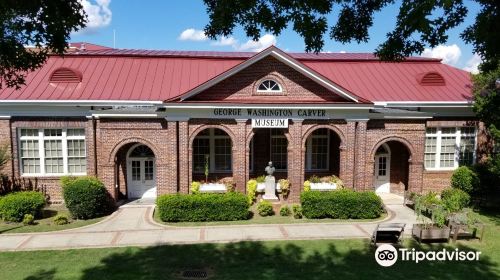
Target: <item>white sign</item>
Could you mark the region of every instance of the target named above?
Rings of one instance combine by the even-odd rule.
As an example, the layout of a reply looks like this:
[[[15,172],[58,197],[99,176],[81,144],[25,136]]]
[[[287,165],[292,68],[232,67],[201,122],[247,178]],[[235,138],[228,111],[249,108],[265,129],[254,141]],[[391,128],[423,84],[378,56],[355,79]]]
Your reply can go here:
[[[252,128],[288,128],[288,119],[252,119]]]

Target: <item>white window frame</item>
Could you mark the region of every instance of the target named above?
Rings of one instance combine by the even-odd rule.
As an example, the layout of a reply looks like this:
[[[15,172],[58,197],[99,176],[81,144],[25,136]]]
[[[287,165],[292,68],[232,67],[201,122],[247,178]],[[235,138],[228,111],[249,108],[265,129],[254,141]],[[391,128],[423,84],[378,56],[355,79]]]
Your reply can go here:
[[[68,159],[67,140],[84,140],[85,154],[85,159],[87,159],[87,152],[85,132],[85,128],[81,128],[77,127],[73,128],[38,128],[22,127],[24,128],[17,128],[18,140],[19,169],[22,177],[58,177],[68,175],[73,175],[77,176],[86,175],[88,172],[68,173]],[[45,173],[45,140],[61,140],[62,144],[63,173]],[[21,154],[21,142],[24,140],[38,140],[38,150],[40,162],[40,173],[25,173],[23,169]],[[21,129],[31,129],[38,130],[38,136],[21,136]],[[84,129],[84,135],[78,136],[67,136],[67,130],[71,129]],[[44,133],[45,130],[52,130],[62,130],[61,136],[45,136]]]
[[[460,149],[456,149],[454,155],[454,165],[451,167],[441,167],[441,151],[442,137],[455,137],[455,147],[460,147],[462,132],[461,134],[462,127],[436,127],[436,133],[430,133],[426,132],[425,137],[426,142],[428,137],[436,137],[436,144],[435,163],[435,167],[425,167],[425,159],[424,162],[424,166],[425,170],[436,171],[450,171],[454,170],[459,167]],[[477,145],[477,131],[476,127],[472,126],[463,126],[466,127],[474,127],[474,132],[473,134],[474,138],[474,142],[473,163],[477,162],[476,161]],[[446,134],[442,132],[443,128],[455,128],[455,132],[453,133]],[[472,134],[465,134],[468,136],[472,136]],[[425,144],[424,142],[424,148]],[[425,154],[425,148],[424,149]]]
[[[231,139],[229,135],[215,135],[214,131],[215,131],[216,128],[208,128],[209,132],[209,135],[198,135],[194,138],[203,139],[208,139],[209,141],[209,172],[214,173],[228,173],[233,171],[233,153],[232,148],[233,144]],[[215,160],[215,139],[229,139],[231,143],[231,168],[228,170],[220,170],[216,169]],[[202,174],[205,172],[202,170],[194,170],[194,161],[193,163],[193,172],[196,174]]]
[[[273,79],[267,78],[269,79],[265,79],[260,82],[257,87],[257,92],[260,93],[281,93],[283,92],[283,88],[280,83]],[[267,81],[271,81],[275,83],[276,83],[277,87],[278,85],[279,90],[271,90],[273,89],[261,90],[259,89],[262,84]]]
[[[314,132],[309,136],[306,142],[306,171],[328,171],[330,168],[330,136],[331,134],[329,129],[327,129],[327,134],[325,135],[315,135]],[[311,168],[312,164],[312,143],[313,138],[326,138],[327,140],[326,162],[326,168],[315,169]]]

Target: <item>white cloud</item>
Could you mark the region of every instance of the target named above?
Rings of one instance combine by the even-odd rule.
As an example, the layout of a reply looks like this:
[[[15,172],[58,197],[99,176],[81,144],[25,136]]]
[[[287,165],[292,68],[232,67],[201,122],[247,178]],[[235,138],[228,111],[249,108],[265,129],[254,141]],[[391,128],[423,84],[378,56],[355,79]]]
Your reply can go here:
[[[235,47],[238,46],[238,39],[237,41],[234,37],[230,36],[231,37],[223,37],[219,38],[217,41],[211,43],[212,46],[231,46]]]
[[[100,28],[108,26],[111,22],[112,18],[112,13],[109,7],[111,0],[97,0],[93,1],[89,0],[80,0],[84,10],[87,15],[87,20],[86,27],[79,31],[83,33],[89,32],[93,32]]]
[[[477,54],[474,54],[466,63],[465,67],[462,69],[464,70],[472,73],[475,74],[479,73],[478,67],[479,65],[482,61],[481,57]]]
[[[256,41],[250,40],[243,44],[235,47],[235,49],[242,51],[249,51],[258,52],[272,45],[276,45],[276,38],[274,35],[270,34],[265,34]]]
[[[193,28],[190,28],[183,31],[178,38],[179,40],[186,41],[204,41],[208,39],[203,30],[197,30]]]
[[[427,48],[426,47],[421,56],[425,57],[438,58],[442,59],[442,62],[451,65],[456,65],[456,64],[459,60],[461,56],[461,51],[459,47],[455,44],[451,45],[439,45],[436,47],[431,49]]]

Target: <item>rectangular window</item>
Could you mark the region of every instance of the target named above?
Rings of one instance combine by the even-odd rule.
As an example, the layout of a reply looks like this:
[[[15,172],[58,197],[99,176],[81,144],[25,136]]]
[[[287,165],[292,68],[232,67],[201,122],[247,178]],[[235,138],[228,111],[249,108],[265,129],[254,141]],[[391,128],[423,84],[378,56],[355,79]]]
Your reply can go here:
[[[306,143],[306,170],[328,170],[329,166],[329,139],[330,134],[328,129],[318,129],[309,137]]]
[[[287,159],[288,151],[287,153],[288,142],[283,132],[277,129],[271,129],[271,139],[270,154],[270,158],[273,163],[273,166],[278,170],[287,170]]]
[[[441,128],[427,128],[424,155],[424,164],[426,169],[443,169],[448,170],[453,169],[461,165],[470,165],[474,163],[475,157],[475,146],[476,136],[474,127],[443,127]]]
[[[82,175],[86,174],[86,156],[85,133],[84,129],[24,129],[19,129],[19,149],[21,173],[24,175],[62,175],[67,174]]]
[[[193,142],[193,171],[196,173],[204,173],[207,160],[209,167],[209,172],[230,172],[232,169],[232,145],[230,137],[223,131],[218,129],[214,129],[205,129],[197,135]]]

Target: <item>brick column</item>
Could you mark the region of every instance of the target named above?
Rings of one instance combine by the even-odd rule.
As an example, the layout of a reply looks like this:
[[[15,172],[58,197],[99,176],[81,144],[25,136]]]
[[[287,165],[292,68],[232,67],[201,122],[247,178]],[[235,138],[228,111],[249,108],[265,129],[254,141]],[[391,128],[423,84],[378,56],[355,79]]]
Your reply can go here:
[[[111,196],[115,201],[118,199],[115,179],[116,165],[115,163],[108,163],[104,164],[100,164],[99,167],[99,178],[104,184],[107,190]]]
[[[233,130],[235,138],[233,143],[232,152],[233,165],[232,167],[233,179],[236,185],[236,190],[244,193],[245,191],[246,180],[247,181],[246,177],[248,166],[248,162],[246,150],[246,125],[247,119],[237,119],[237,126],[235,130]]]
[[[178,138],[179,151],[179,159],[178,163],[179,167],[179,193],[189,193],[189,185],[192,178],[191,168],[192,158],[192,153],[189,146],[189,139],[188,120],[178,121],[179,139]]]
[[[345,137],[345,143],[342,143],[340,150],[341,155],[340,158],[341,160],[340,167],[341,165],[339,177],[343,180],[344,184],[347,188],[354,188],[354,168],[355,164],[354,162],[356,149],[355,145],[356,121],[347,121]]]
[[[165,149],[163,154],[161,158],[157,159],[156,164],[157,187],[157,191],[158,195],[170,193],[176,193],[178,188],[178,181],[177,172],[178,168],[177,147],[177,122],[167,120],[167,129],[163,130],[163,136],[166,140],[166,146],[162,148]]]
[[[86,123],[85,131],[86,145],[86,152],[87,158],[86,162],[87,166],[87,174],[91,176],[97,176],[97,170],[96,163],[97,159],[95,157],[96,153],[95,152],[96,147],[94,126],[93,124],[94,120],[90,117],[88,117],[88,119]]]
[[[17,139],[12,139],[10,123],[10,117],[0,117],[0,144],[1,146],[6,145],[8,145],[10,150],[11,156],[11,160],[9,160],[3,167],[1,171],[0,169],[0,173],[9,177],[13,177],[14,176],[13,172],[13,161],[15,157],[15,154],[13,145],[12,141],[17,141]]]
[[[288,178],[291,184],[291,188],[289,196],[288,201],[293,202],[300,202],[300,194],[302,190],[304,178],[304,154],[302,150],[302,124],[303,120],[293,120],[289,125],[288,132],[290,137],[288,145]]]
[[[354,174],[354,189],[359,190],[364,190],[368,188],[366,184],[367,180],[367,176],[371,176],[371,174],[366,174],[367,159],[366,146],[367,124],[367,120],[362,120],[357,122],[355,137],[355,152]]]

